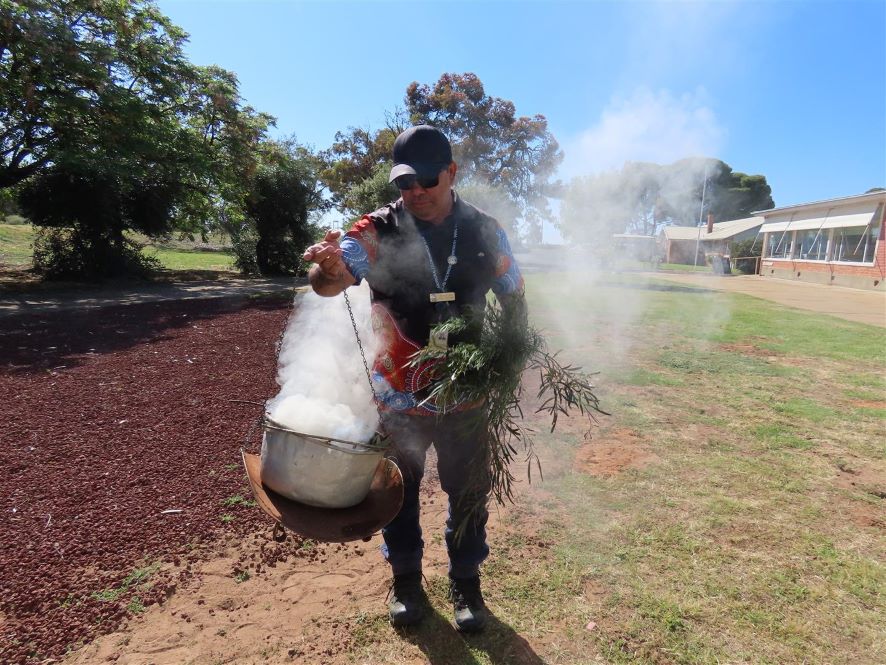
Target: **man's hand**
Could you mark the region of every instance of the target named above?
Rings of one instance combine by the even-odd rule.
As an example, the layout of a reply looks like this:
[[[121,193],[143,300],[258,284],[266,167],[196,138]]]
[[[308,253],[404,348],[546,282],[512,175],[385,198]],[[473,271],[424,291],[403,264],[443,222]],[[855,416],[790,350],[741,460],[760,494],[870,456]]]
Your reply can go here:
[[[340,231],[328,230],[322,242],[310,246],[306,249],[303,255],[304,260],[313,262],[318,265],[320,269],[330,277],[339,275],[341,271],[345,269],[344,264],[341,258],[342,251],[339,245]]]
[[[326,232],[323,240],[308,247],[303,254],[303,259],[314,263],[309,273],[309,281],[315,292],[323,296],[334,296],[355,283],[342,258],[342,251],[339,245],[340,231],[331,230]]]

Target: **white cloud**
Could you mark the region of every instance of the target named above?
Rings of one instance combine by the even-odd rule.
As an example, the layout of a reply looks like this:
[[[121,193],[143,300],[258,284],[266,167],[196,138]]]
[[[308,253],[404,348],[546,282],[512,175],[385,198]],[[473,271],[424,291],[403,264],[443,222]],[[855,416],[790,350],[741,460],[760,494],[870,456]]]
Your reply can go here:
[[[665,164],[690,156],[717,156],[725,136],[725,131],[720,126],[703,90],[676,95],[667,90],[652,91],[644,87],[634,91],[629,97],[617,96],[612,99],[595,123],[572,140],[567,140],[564,146],[565,159],[560,173],[564,179],[619,168],[627,161],[648,161]]]

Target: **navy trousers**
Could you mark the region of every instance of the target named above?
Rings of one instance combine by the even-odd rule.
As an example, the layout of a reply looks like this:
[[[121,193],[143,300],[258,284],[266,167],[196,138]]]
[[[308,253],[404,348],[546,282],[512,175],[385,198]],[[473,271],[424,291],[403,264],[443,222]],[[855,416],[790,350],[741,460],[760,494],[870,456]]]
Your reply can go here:
[[[389,455],[398,465],[404,477],[404,503],[396,518],[383,529],[382,553],[396,575],[421,571],[424,544],[419,519],[420,512],[419,489],[424,472],[427,449],[433,444],[436,450],[440,482],[449,499],[449,511],[444,534],[450,561],[449,575],[457,579],[476,576],[489,551],[486,539],[487,507],[490,488],[490,471],[485,442],[486,422],[483,410],[472,410],[443,416],[408,416],[400,414],[384,414],[383,425],[392,439],[392,449]]]

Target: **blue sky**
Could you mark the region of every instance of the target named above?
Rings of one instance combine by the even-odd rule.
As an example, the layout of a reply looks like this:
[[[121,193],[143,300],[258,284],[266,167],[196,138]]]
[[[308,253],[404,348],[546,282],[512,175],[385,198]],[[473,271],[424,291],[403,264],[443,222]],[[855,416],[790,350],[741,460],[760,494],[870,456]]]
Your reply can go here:
[[[440,1],[391,2],[162,0],[159,8],[192,36],[187,50],[193,63],[219,65],[237,73],[246,102],[279,118],[275,135],[292,135],[318,149],[330,146],[336,131],[351,126],[381,128],[386,111],[400,105],[409,82],[434,83],[443,72],[475,72],[489,94],[514,101],[518,115],[544,114],[566,157],[559,176],[566,178],[620,167],[627,159],[667,163],[693,154],[720,158],[738,171],[765,174],[778,206],[856,194],[886,183],[886,6],[885,0],[796,1],[620,2]]]

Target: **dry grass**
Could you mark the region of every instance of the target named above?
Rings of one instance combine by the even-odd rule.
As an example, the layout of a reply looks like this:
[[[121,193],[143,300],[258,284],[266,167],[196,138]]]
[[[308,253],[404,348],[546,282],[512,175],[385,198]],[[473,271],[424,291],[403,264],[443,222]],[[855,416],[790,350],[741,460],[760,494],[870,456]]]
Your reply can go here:
[[[537,438],[546,478],[542,486],[522,487],[518,506],[503,512],[503,523],[493,530],[493,554],[484,569],[486,594],[499,621],[487,635],[457,641],[447,625],[448,608],[438,579],[431,594],[439,615],[409,639],[432,664],[577,663],[886,663],[882,626],[885,547],[883,513],[886,467],[883,443],[886,390],[881,330],[785,309],[745,297],[684,289],[644,288],[642,282],[581,289],[567,278],[530,282],[533,318],[547,329],[552,348],[564,347],[566,359],[604,372],[597,382],[604,406],[615,413],[585,442],[581,422],[565,423],[549,438],[540,427]],[[352,648],[354,662],[418,663],[378,612]],[[632,448],[640,453],[606,456],[605,451]]]

